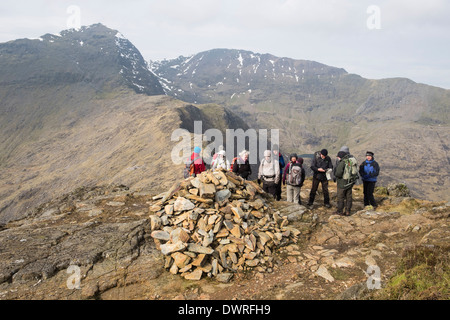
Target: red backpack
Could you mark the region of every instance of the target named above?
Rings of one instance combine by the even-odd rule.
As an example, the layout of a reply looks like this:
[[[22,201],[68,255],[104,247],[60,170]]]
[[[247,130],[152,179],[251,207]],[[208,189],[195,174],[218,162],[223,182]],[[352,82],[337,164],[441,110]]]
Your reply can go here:
[[[234,165],[238,159],[238,157],[234,157],[236,158],[233,158],[230,168],[230,171],[234,171],[233,170]]]
[[[186,161],[184,171],[184,178],[186,179],[194,175],[194,167],[195,169],[194,162],[197,160],[201,159],[201,156],[197,157],[192,160],[188,161]]]

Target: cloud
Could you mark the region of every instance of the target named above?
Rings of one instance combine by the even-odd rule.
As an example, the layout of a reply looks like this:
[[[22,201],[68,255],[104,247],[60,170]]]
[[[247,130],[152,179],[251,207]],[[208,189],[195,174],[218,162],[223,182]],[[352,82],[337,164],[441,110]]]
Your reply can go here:
[[[174,58],[180,55],[187,55],[218,47],[244,49],[299,59],[308,59],[345,68],[350,71],[371,78],[405,75],[417,80],[450,88],[450,81],[441,74],[450,72],[450,64],[447,57],[450,47],[450,0],[360,0],[356,1],[350,0],[188,0],[95,0],[16,0],[0,3],[0,42],[26,37],[36,38],[46,33],[57,33],[67,28],[67,6],[76,5],[81,8],[81,24],[86,25],[100,22],[123,33],[143,54],[146,59]],[[369,30],[366,23],[369,16],[367,8],[374,4],[380,8],[381,18],[381,30]]]
[[[262,25],[277,28],[306,26],[325,27],[330,27],[348,24],[351,13],[355,7],[350,5],[349,1],[336,1],[332,0],[314,1],[298,1],[294,0],[280,1],[271,1],[267,0],[259,1],[244,1],[245,5],[244,9],[240,12],[241,18],[249,18],[250,23],[254,23],[258,26]],[[247,21],[245,19],[240,21]]]
[[[151,10],[150,16],[157,21],[169,22],[172,25],[181,25],[188,28],[205,25],[219,18],[220,14],[221,5],[220,1],[202,0],[191,0],[187,1],[179,0],[169,0],[167,1],[152,1],[148,8]]]
[[[383,18],[388,26],[394,28],[412,27],[416,29],[422,28],[425,25],[432,25],[440,27],[446,26],[450,26],[450,20],[448,16],[450,12],[450,2],[446,0],[429,0],[425,1],[419,0],[404,0],[388,1],[384,0],[381,5]]]

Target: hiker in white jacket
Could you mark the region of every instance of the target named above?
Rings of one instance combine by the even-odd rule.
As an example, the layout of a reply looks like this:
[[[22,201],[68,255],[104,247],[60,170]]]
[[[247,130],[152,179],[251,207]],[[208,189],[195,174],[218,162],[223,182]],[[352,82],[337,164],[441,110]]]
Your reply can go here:
[[[226,157],[226,154],[225,150],[222,150],[218,152],[218,156],[213,161],[211,169],[214,170],[216,170],[222,168],[225,170],[229,171],[231,167],[229,162]]]
[[[258,176],[258,183],[263,182],[263,190],[268,193],[272,195],[276,198],[277,184],[280,183],[280,177],[281,179],[279,162],[272,158],[272,153],[269,149],[264,152],[264,158],[261,162],[259,169]]]

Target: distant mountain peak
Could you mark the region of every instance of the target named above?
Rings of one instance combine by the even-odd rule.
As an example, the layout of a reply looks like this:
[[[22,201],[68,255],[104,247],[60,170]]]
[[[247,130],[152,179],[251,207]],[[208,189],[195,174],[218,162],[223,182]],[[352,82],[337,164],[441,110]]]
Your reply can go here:
[[[150,61],[150,69],[157,75],[167,94],[192,103],[207,103],[217,100],[208,98],[208,95],[202,95],[197,92],[204,90],[212,90],[226,96],[230,99],[235,96],[259,88],[261,83],[293,86],[312,79],[320,79],[320,77],[334,79],[347,74],[345,69],[328,66],[314,61],[298,60],[266,54],[255,53],[247,50],[229,49],[219,49],[205,51],[186,57],[181,56],[173,60]]]
[[[139,93],[150,95],[164,95],[164,91],[155,75],[150,70],[147,63],[137,48],[122,34],[101,24],[96,24],[89,26],[84,26],[79,29],[62,30],[58,35],[46,34],[35,40],[23,39],[0,44],[0,64],[2,71],[10,69],[11,72],[4,72],[0,77],[0,83],[8,83],[13,81],[45,83],[55,81],[59,83],[66,81],[87,81],[96,86],[101,86],[105,83],[118,82],[127,86]],[[10,74],[17,78],[12,80]]]
[[[95,35],[97,36],[101,35],[106,36],[113,36],[120,32],[116,30],[111,29],[100,23],[95,24],[88,26],[82,26],[81,28],[77,29],[74,28],[63,30],[57,34],[46,34],[37,39],[43,41],[48,41],[57,39],[68,38],[86,39],[90,38]],[[35,38],[30,40],[36,40]]]

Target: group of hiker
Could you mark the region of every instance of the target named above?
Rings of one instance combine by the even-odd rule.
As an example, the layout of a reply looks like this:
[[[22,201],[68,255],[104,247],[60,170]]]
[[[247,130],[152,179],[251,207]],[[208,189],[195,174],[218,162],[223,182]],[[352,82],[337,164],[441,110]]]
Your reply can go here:
[[[231,171],[245,179],[247,179],[252,174],[252,170],[249,161],[249,151],[243,150],[239,155],[239,157],[234,158],[232,163],[229,162],[226,156],[226,152],[221,145],[218,152],[214,156],[211,165],[211,170],[223,169],[227,171]],[[193,153],[190,158],[187,160],[184,173],[184,177],[187,178],[190,176],[196,176],[206,170],[206,166],[201,155],[201,147],[195,147]]]
[[[360,177],[363,181],[364,195],[364,206],[378,207],[374,197],[375,186],[381,169],[374,158],[374,153],[369,150],[366,154],[366,160],[359,165],[347,146],[343,146],[338,153],[334,164],[325,148],[315,153],[310,167],[313,172],[312,186],[309,196],[307,207],[312,209],[319,186],[321,184],[325,207],[331,208],[329,190],[329,181],[334,180],[337,184],[337,211],[333,214],[350,216],[352,205],[352,189]],[[264,157],[260,163],[258,172],[257,181],[262,187],[265,192],[271,194],[277,201],[281,201],[282,185],[286,185],[287,202],[302,204],[300,194],[305,178],[304,159],[295,153],[290,155],[286,164],[283,156],[280,152],[278,145],[274,145],[272,149],[264,151]],[[221,169],[230,171],[247,180],[253,173],[249,161],[249,151],[244,150],[230,163],[227,158],[222,145],[212,159],[211,170]],[[197,147],[186,164],[185,177],[195,176],[206,170],[206,166],[201,156],[201,148]]]

